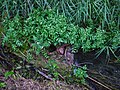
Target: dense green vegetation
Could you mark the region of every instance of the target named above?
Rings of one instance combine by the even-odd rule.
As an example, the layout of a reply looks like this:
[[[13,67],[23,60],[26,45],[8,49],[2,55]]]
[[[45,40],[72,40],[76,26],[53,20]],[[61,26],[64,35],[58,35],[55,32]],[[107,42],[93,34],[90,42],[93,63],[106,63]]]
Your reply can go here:
[[[49,47],[51,44],[56,45],[54,46],[68,43],[66,44],[71,44],[73,47],[73,51],[75,51],[82,47],[83,51],[88,51],[96,49],[102,50],[99,52],[101,52],[107,49],[107,52],[110,51],[115,55],[114,52],[118,47],[119,49],[120,42],[117,41],[120,41],[120,32],[119,30],[111,31],[107,32],[106,30],[102,30],[101,27],[99,27],[95,29],[91,27],[87,27],[87,28],[80,27],[71,23],[67,22],[67,18],[63,15],[58,15],[52,10],[44,10],[38,9],[28,15],[28,18],[24,19],[23,19],[18,15],[11,19],[8,19],[8,18],[3,21],[4,28],[6,29],[4,31],[3,46],[6,42],[8,46],[12,47],[13,50],[21,50],[19,51],[27,50],[31,51],[31,50],[36,52],[36,54],[39,54],[42,49],[45,48]]]
[[[79,28],[79,27],[72,24],[67,23],[66,19],[63,15],[59,15],[55,14],[56,13],[50,10],[42,11],[40,11],[39,9],[30,14],[29,17],[27,19],[23,20],[18,16],[14,16],[16,17],[10,20],[8,19],[4,20],[5,33],[4,35],[3,44],[7,43],[14,50],[25,48],[29,48],[29,45],[36,53],[40,53],[40,49],[48,47],[52,44],[56,46],[57,45],[65,44],[65,43],[73,45],[74,50],[75,49],[79,49],[81,46],[85,51],[95,49],[102,48],[106,45],[104,44],[105,42],[107,37],[106,35],[106,31],[99,28],[95,31],[91,28],[90,27],[83,29],[85,28]]]
[[[47,9],[56,9],[54,10],[58,13],[56,14],[62,13],[69,18],[68,20],[77,24],[80,26],[84,27],[89,26],[93,26],[97,27],[101,26],[103,30],[104,28],[110,31],[110,30],[119,29],[120,24],[119,26],[120,19],[119,17],[120,13],[119,9],[120,1],[118,0],[110,1],[112,0],[29,0],[13,0],[15,1],[9,0],[1,0],[0,3],[0,9],[1,15],[2,17],[9,16],[7,17],[12,17],[17,14],[24,16],[22,17],[27,17],[29,13],[30,13],[35,10],[34,9],[39,7],[40,8],[44,10]]]
[[[77,39],[78,42],[75,41],[76,37],[72,40],[73,38],[70,41],[69,39],[66,35],[58,37],[56,36],[59,40],[55,42],[54,41],[52,42],[57,44],[60,42],[68,43],[72,44],[75,43],[75,47],[83,47],[83,48],[86,52],[86,49],[91,49],[98,48],[99,44],[101,44],[99,48],[102,49],[104,48],[102,47],[107,47],[111,49],[111,51],[114,47],[114,49],[118,48],[120,43],[118,42],[119,40],[120,34],[119,36],[120,30],[119,32],[120,23],[119,25],[120,20],[119,15],[120,15],[119,6],[120,3],[119,0],[113,0],[115,1],[107,0],[81,0],[83,1],[75,0],[39,0],[41,1],[37,0],[26,1],[22,0],[10,1],[12,0],[7,1],[1,0],[0,2],[1,6],[0,10],[2,14],[1,14],[3,18],[7,16],[9,18],[16,16],[16,18],[20,19],[19,16],[25,17],[23,18],[29,17],[29,20],[27,19],[26,23],[35,23],[37,24],[42,21],[39,19],[44,18],[45,21],[45,17],[34,15],[37,14],[41,15],[41,10],[40,12],[34,11],[34,9],[41,8],[42,12],[47,9],[55,9],[53,10],[57,13],[51,14],[53,13],[50,14],[51,11],[46,11],[44,12],[49,14],[54,16],[47,16],[51,18],[51,22],[53,18],[55,21],[57,17],[58,19],[58,21],[56,21],[52,23],[54,24],[59,22],[59,20],[62,22],[63,27],[65,27],[64,31],[68,29],[68,27],[71,27],[71,29],[70,29],[72,33],[72,36],[76,35],[76,31],[72,29],[74,29],[78,30],[78,29],[77,27],[79,26],[85,29],[91,29],[89,30],[83,30],[84,32],[89,33],[91,33],[91,35],[87,35],[88,37],[81,35],[86,38],[82,39],[84,38],[79,39],[81,36],[77,38],[78,40]],[[42,45],[45,46],[51,44],[51,40],[50,42],[47,38],[44,42],[47,45]],[[76,26],[69,25],[67,26],[63,26],[69,22],[70,23],[71,21],[74,25],[78,25]],[[95,41],[91,39],[93,35],[95,36],[95,37]],[[60,27],[58,26],[56,31],[59,32]],[[50,21],[45,25],[47,26],[46,29],[48,29],[49,27],[46,25],[50,23]],[[33,28],[36,26],[35,25],[31,27],[29,26],[27,27]],[[33,19],[31,18],[35,18],[35,20],[33,21],[29,21]],[[21,23],[25,21],[20,20],[20,24]],[[84,42],[85,39],[88,38],[87,41]],[[94,45],[94,41],[98,43]],[[34,13],[30,15],[31,12],[35,12]],[[96,37],[93,33],[96,32],[94,33],[97,35]],[[54,29],[49,31],[53,31],[54,33]],[[60,20],[60,18],[63,19],[65,20]],[[50,26],[50,29],[54,27],[52,27]],[[37,21],[38,19],[38,23],[36,23]],[[15,45],[12,47],[16,47]],[[54,17],[55,14],[56,17]],[[103,35],[103,37],[100,36]],[[37,39],[39,39],[38,36]],[[68,38],[68,40],[65,39]],[[74,41],[73,42],[69,42],[72,41]],[[104,44],[104,45],[102,44],[103,42]],[[98,31],[98,34],[96,34],[97,33]],[[34,39],[36,38],[35,36]],[[82,40],[82,45],[81,43]],[[67,16],[67,20],[66,18]],[[81,30],[79,29],[81,31],[83,31]],[[92,41],[92,45],[91,43]]]
[[[103,52],[106,52],[106,56],[110,57],[110,53],[112,53],[119,61],[120,57],[116,56],[115,51],[119,49],[120,47],[120,8],[119,10],[120,1],[118,0],[113,0],[115,1],[109,0],[13,0],[1,0],[0,3],[0,10],[2,21],[3,31],[0,31],[2,36],[2,45],[5,46],[10,47],[11,51],[18,53],[22,53],[28,60],[30,57],[35,52],[36,55],[39,55],[39,53],[44,53],[43,50],[47,49],[51,45],[58,46],[64,44],[70,44],[72,47],[73,52],[78,52],[76,51],[80,48],[85,52],[86,52],[94,50],[98,50],[97,57]],[[74,77],[70,76],[68,80],[72,77],[73,78],[81,78],[81,81],[77,81],[77,79],[75,79],[76,82],[85,83],[85,79],[83,78],[87,77],[86,72],[86,68],[85,66],[82,68],[73,68],[72,72],[73,76]],[[56,80],[57,78],[58,80],[59,72],[56,70],[59,68],[55,62],[54,61],[52,62],[48,62],[48,66],[46,65],[47,68],[49,68],[49,73],[52,73]]]

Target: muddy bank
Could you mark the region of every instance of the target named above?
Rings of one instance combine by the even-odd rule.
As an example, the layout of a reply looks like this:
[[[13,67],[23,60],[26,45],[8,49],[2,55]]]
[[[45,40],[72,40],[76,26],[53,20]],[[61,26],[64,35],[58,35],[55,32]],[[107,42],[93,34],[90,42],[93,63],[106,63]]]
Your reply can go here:
[[[34,64],[30,62],[26,62],[23,58],[20,57],[15,54],[12,53],[7,49],[1,47],[0,50],[0,68],[2,73],[0,75],[0,82],[5,82],[6,86],[5,88],[1,88],[1,90],[57,90],[55,89],[60,90],[89,90],[88,87],[85,86],[80,84],[69,84],[62,80],[63,81],[50,80],[50,78],[45,78],[48,77],[44,70],[41,69],[44,69],[44,66],[42,66],[43,64],[41,66],[42,61],[36,61],[37,63],[37,65]],[[14,77],[10,77],[7,79],[5,79],[4,73],[7,71],[13,70],[14,68]],[[46,59],[40,56],[38,57],[42,59],[45,63]],[[36,72],[35,68],[36,69],[38,69],[40,73]],[[44,75],[45,73],[46,75],[46,76]],[[61,64],[60,66],[62,66]]]
[[[94,90],[104,90],[102,89],[109,90],[119,90],[120,88],[120,63],[115,62],[117,61],[117,58],[112,54],[114,53],[110,52],[110,56],[108,57],[107,58],[106,52],[103,52],[97,57],[96,58],[97,54],[95,54],[99,51],[95,50],[94,50],[90,52],[84,53],[80,50],[78,52],[74,54],[74,58],[77,63],[78,64],[82,66],[85,65],[87,65],[89,78],[87,79],[88,83],[91,87]],[[118,48],[115,53],[117,57],[120,57],[120,51]]]
[[[18,85],[18,87],[21,82],[25,82],[27,81],[36,85],[37,85],[36,88],[42,88],[44,87],[44,89],[37,89],[40,90],[46,90],[45,88],[47,88],[49,90],[55,90],[57,86],[58,90],[62,89],[63,90],[69,89],[67,90],[119,90],[120,88],[120,64],[118,63],[114,63],[114,62],[106,64],[103,62],[107,62],[105,60],[105,54],[101,54],[101,56],[95,59],[95,53],[97,52],[82,53],[81,52],[76,54],[76,55],[80,55],[74,58],[80,61],[78,62],[81,66],[86,64],[88,68],[87,72],[89,76],[86,80],[87,81],[87,85],[85,86],[78,85],[76,86],[73,82],[73,85],[68,84],[63,81],[63,82],[58,81],[56,82],[52,82],[48,80],[47,81],[46,83],[42,83],[47,79],[35,71],[33,67],[34,67],[33,62],[32,64],[27,62],[18,56],[10,52],[8,51],[10,50],[1,47],[0,50],[0,63],[3,68],[7,70],[11,70],[16,67],[18,67],[17,65],[19,64],[20,66],[18,70],[16,71],[22,76],[20,77],[24,77],[24,79],[19,79],[14,81],[10,81],[15,83],[13,84],[12,82],[9,86],[13,85],[12,84]],[[49,56],[54,59],[60,63],[61,63],[60,66],[62,66],[63,70],[69,68],[69,64],[65,64],[61,62],[66,59],[64,56],[60,55],[55,51]],[[41,71],[43,66],[42,66],[38,60],[37,63],[37,68],[38,66]],[[36,83],[32,83],[35,82],[30,80],[31,79],[37,80],[37,83],[39,82],[38,86]],[[44,62],[46,59],[40,56],[36,58],[42,58]],[[29,68],[25,67],[27,66],[31,67]],[[29,89],[30,88],[29,85],[31,84],[28,84]],[[18,84],[15,84],[16,82]],[[58,84],[53,84],[56,83]],[[64,65],[64,69],[63,67]]]

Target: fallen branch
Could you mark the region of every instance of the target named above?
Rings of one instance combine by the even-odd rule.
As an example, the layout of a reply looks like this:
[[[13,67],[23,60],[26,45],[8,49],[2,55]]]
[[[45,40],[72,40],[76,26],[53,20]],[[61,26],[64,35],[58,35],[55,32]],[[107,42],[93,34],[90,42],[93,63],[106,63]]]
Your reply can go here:
[[[113,90],[112,89],[101,83],[94,79],[89,76],[87,78],[96,83],[109,90]]]
[[[53,80],[53,79],[48,76],[47,75],[36,68],[35,67],[36,72],[37,72],[41,75],[45,77],[46,79]]]

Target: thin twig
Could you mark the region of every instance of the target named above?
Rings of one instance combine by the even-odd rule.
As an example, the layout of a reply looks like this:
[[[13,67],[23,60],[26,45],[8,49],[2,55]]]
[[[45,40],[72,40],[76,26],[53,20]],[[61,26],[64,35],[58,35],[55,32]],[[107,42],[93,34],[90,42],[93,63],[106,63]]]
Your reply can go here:
[[[50,81],[54,80],[48,76],[47,75],[36,68],[35,69],[39,74],[43,76],[47,79],[52,80]]]
[[[87,78],[100,85],[109,90],[113,90],[112,89],[101,83],[94,79],[89,76]]]

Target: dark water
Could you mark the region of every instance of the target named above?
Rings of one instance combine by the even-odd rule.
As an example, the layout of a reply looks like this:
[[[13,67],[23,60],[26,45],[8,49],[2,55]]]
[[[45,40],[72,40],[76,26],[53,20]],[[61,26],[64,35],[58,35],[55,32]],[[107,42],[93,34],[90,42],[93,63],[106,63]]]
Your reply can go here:
[[[96,54],[98,51],[93,50],[93,51],[85,53],[83,53],[80,49],[77,54],[76,52],[74,56],[75,63],[77,63],[79,65],[84,66],[82,65],[87,65],[88,71],[88,75],[94,80],[92,80],[88,78],[87,81],[91,88],[91,90],[120,90],[120,63],[116,63],[113,61],[117,59],[111,54],[113,53],[110,53],[110,57],[109,58],[106,56],[106,52],[101,53],[96,59]],[[116,51],[116,54],[119,58],[120,53],[119,51],[120,50]],[[109,63],[110,62],[112,63]]]

